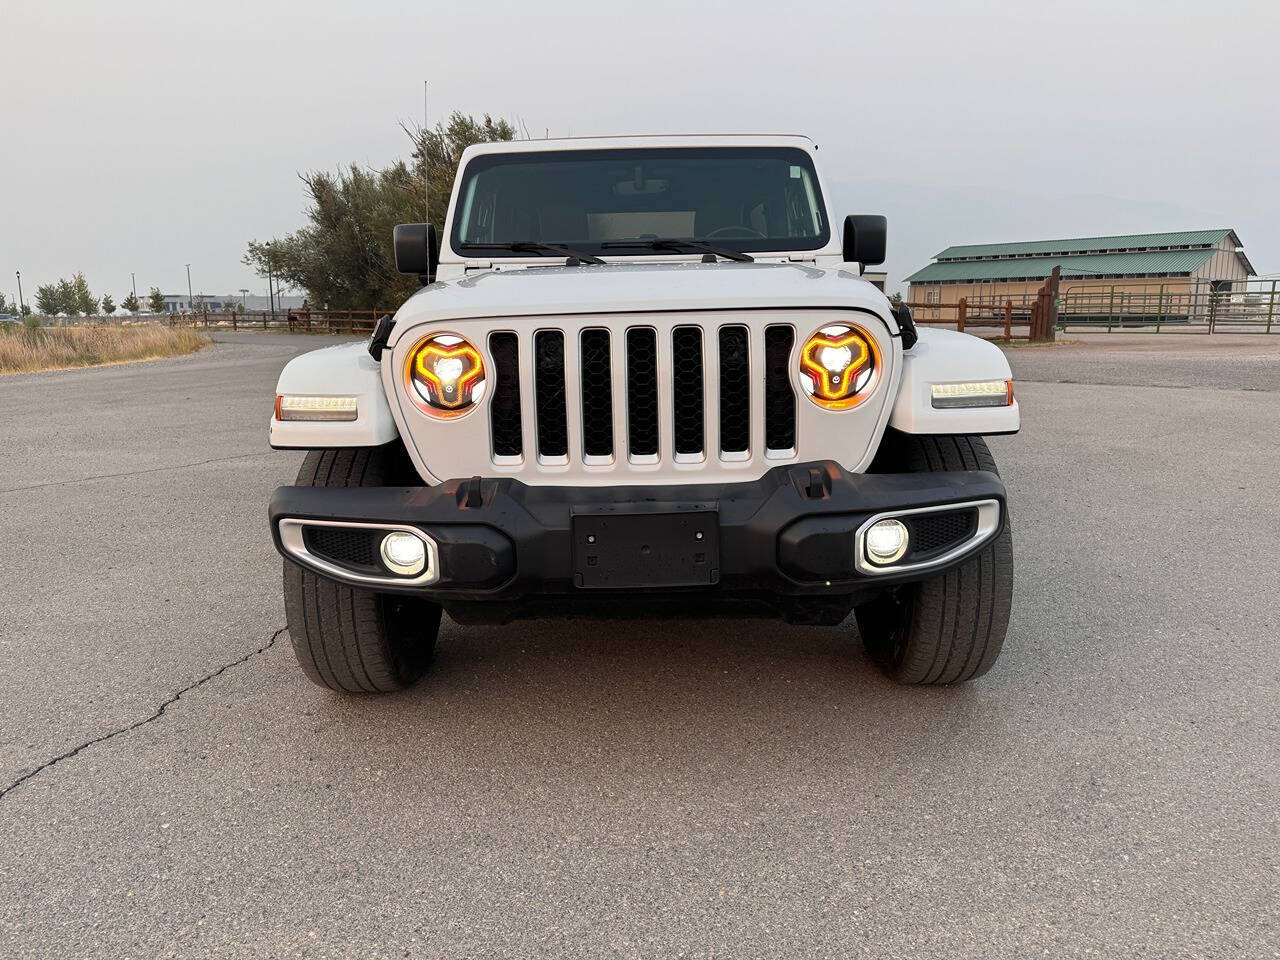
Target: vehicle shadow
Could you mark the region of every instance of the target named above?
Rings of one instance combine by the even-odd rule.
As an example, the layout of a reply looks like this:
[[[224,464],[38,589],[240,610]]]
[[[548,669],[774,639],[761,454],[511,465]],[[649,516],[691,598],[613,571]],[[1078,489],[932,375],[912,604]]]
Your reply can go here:
[[[1006,732],[994,697],[979,684],[950,687],[900,687],[883,676],[864,653],[852,619],[836,628],[800,627],[763,620],[623,620],[527,621],[500,627],[464,626],[445,620],[433,672],[413,689],[399,696],[345,699],[332,704],[338,726],[374,726],[389,743],[419,743],[424,767],[452,775],[451,761],[477,761],[523,781],[531,768],[554,778],[557,770],[579,783],[597,776],[623,775],[633,782],[658,782],[671,777],[732,776],[756,767],[841,770],[927,763],[962,763],[970,744],[985,750]],[[412,763],[402,754],[390,762]]]

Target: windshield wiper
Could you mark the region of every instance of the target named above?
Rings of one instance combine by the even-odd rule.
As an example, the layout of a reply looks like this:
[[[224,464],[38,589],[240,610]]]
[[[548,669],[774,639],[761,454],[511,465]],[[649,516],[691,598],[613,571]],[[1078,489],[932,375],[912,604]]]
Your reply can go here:
[[[690,251],[706,253],[732,261],[743,262],[754,262],[754,258],[745,253],[709,244],[698,240],[679,238],[661,238],[645,239],[637,238],[629,240],[613,241],[601,243],[601,248],[620,247],[646,247],[653,250]]]
[[[532,252],[541,255],[544,251],[584,263],[593,264],[606,264],[604,260],[591,254],[580,252],[558,244],[533,241],[516,241],[516,242],[492,244],[482,244],[482,246],[508,250],[515,252]]]

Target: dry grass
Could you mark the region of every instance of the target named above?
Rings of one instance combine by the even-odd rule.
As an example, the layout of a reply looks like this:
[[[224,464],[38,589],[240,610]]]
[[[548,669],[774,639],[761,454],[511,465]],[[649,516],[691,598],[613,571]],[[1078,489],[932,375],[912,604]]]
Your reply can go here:
[[[0,373],[29,372],[154,359],[194,352],[211,342],[209,338],[190,329],[150,325],[129,327],[107,326],[84,326],[50,327],[31,330],[20,327],[0,329]]]

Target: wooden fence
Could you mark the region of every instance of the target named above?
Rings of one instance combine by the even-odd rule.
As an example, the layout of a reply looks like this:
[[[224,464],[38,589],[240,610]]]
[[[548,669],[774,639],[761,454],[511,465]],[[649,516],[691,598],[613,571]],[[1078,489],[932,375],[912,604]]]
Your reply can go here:
[[[207,312],[169,315],[166,319],[170,326],[191,326],[199,328],[280,330],[289,332],[346,335],[371,334],[380,316],[393,314],[394,310],[351,309],[347,310],[303,310],[283,312],[277,311],[274,316],[269,312]]]
[[[1280,334],[1280,279],[1268,277],[1235,282],[1231,289],[1217,289],[1210,282],[1153,284],[1151,289],[1137,291],[1118,285],[1063,283],[1049,304],[1050,291],[1044,288],[1035,294],[1008,297],[968,296],[955,303],[910,302],[917,324],[1000,330],[1004,338],[1050,339],[1054,328],[1096,331],[1214,333]]]
[[[1058,321],[1060,270],[1055,268],[1052,275],[1036,293],[1007,297],[961,297],[956,303],[907,303],[916,315],[915,322],[920,325],[952,325],[960,333],[997,329],[1004,340],[1024,339],[1034,341],[1053,340]],[[937,317],[921,318],[925,311],[937,313]]]

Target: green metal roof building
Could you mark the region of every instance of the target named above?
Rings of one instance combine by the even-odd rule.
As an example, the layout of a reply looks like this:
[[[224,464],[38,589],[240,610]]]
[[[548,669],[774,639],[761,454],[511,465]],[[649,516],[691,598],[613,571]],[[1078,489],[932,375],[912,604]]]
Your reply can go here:
[[[1230,285],[1255,274],[1235,230],[1223,229],[952,246],[935,255],[935,261],[905,279],[912,286],[911,301],[954,302],[959,296],[992,295],[1032,292],[1059,266],[1064,282],[1095,281],[1108,284],[1184,280],[1189,284],[1210,283],[1214,289],[1230,289]]]

